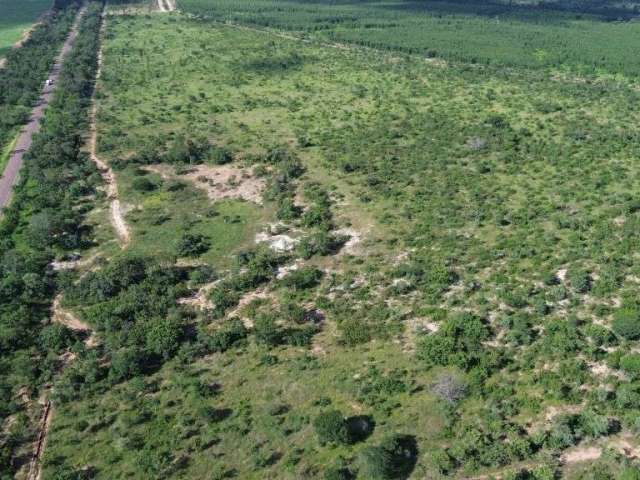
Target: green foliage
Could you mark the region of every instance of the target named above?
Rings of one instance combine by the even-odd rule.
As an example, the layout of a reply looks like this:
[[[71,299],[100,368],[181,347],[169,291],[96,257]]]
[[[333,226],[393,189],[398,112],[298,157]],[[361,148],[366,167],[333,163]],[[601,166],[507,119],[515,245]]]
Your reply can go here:
[[[336,444],[347,444],[349,441],[349,433],[347,428],[347,424],[343,415],[339,410],[331,410],[319,414],[314,420],[313,425],[320,444],[325,444],[329,443]]]
[[[318,285],[323,275],[322,271],[314,267],[304,267],[300,269],[292,271],[280,281],[284,287],[296,290],[303,290],[312,288]]]
[[[275,0],[251,1],[222,0],[213,3],[207,0],[183,0],[181,8],[192,14],[223,22],[228,21],[301,32],[321,40],[354,44],[429,57],[439,57],[451,61],[513,67],[540,68],[567,66],[584,73],[594,73],[599,70],[636,75],[640,68],[637,62],[627,60],[630,52],[639,47],[636,42],[637,26],[630,22],[609,22],[605,20],[633,17],[638,6],[636,1],[624,6],[610,2],[567,2],[563,0],[542,3],[526,2],[515,7],[511,2],[501,1],[486,3],[424,0],[418,3],[407,4],[399,0],[338,4],[309,3],[301,0],[285,3]],[[283,56],[265,57],[255,54],[253,59],[243,59],[243,68],[259,70],[262,74],[287,71],[300,66],[300,56]],[[536,107],[540,112],[551,114],[558,111],[558,106],[547,102]],[[497,127],[503,127],[499,116],[492,116],[487,123]]]
[[[142,192],[150,192],[158,188],[157,184],[148,178],[143,176],[144,177],[139,177],[134,179],[132,183],[132,187],[137,191]]]
[[[489,331],[482,321],[476,316],[464,313],[446,321],[438,331],[421,339],[418,348],[418,357],[428,366],[443,365],[454,365],[466,370],[475,366],[481,361],[484,348],[482,344],[489,336]]]
[[[635,307],[624,307],[617,310],[614,314],[614,318],[612,324],[612,328],[617,335],[629,340],[634,340],[640,338],[640,314]]]
[[[178,242],[176,248],[176,252],[178,256],[196,257],[205,253],[209,250],[211,243],[207,237],[201,234],[184,233]]]
[[[54,375],[57,355],[76,344],[76,336],[58,325],[43,326],[43,320],[48,318],[55,291],[55,275],[50,266],[55,251],[63,252],[90,244],[90,231],[83,226],[85,212],[83,196],[94,193],[97,181],[94,167],[85,154],[81,153],[81,133],[86,125],[88,101],[93,91],[93,79],[97,62],[97,44],[101,20],[101,6],[92,2],[81,23],[75,46],[68,56],[58,81],[58,86],[46,112],[39,135],[35,136],[31,147],[25,155],[20,175],[22,179],[13,190],[12,202],[3,212],[0,222],[0,362],[0,415],[16,414],[16,433],[7,432],[0,441],[3,474],[13,475],[19,463],[12,461],[6,470],[7,458],[15,459],[25,441],[31,441],[20,413],[31,403],[15,402],[16,394],[22,387],[31,396]],[[51,64],[73,20],[76,5],[66,10],[70,3],[65,1],[59,5],[65,9],[45,18],[22,48],[8,53],[6,66],[0,70],[0,146],[3,151],[7,141],[27,119],[31,105],[35,102]],[[17,427],[26,429],[18,434]]]
[[[620,368],[624,370],[626,373],[635,378],[638,378],[640,375],[640,354],[629,354],[624,356],[620,360]]]
[[[393,435],[385,439],[377,446],[373,446],[367,447],[360,452],[358,459],[358,478],[378,480],[405,478],[411,473],[415,464],[417,455],[417,449],[415,440],[411,437],[399,435]]]

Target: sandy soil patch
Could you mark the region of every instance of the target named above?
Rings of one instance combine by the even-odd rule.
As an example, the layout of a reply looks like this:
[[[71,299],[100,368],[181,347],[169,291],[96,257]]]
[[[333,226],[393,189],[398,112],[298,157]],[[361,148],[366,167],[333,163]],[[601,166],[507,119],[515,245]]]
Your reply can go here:
[[[565,464],[570,464],[588,461],[596,460],[600,458],[602,454],[602,448],[594,446],[588,447],[577,447],[570,450],[563,454],[562,459]]]
[[[190,306],[197,309],[202,310],[213,308],[214,306],[208,297],[209,292],[220,282],[217,279],[216,281],[206,284],[199,289],[196,294],[191,297],[179,299],[178,302],[180,304]]]
[[[341,248],[340,253],[345,254],[352,255],[356,255],[361,253],[361,246],[363,235],[361,232],[359,232],[352,228],[342,228],[335,231],[334,233],[338,235],[348,237],[348,239]]]
[[[267,243],[272,250],[279,252],[285,252],[293,250],[299,241],[299,239],[291,237],[285,234],[273,235],[267,232],[261,232],[256,235],[255,240],[256,243]]]
[[[185,175],[177,175],[174,168],[169,165],[153,165],[145,167],[145,169],[158,174],[164,179],[181,178],[189,180],[197,187],[205,191],[209,199],[215,201],[225,199],[241,199],[262,205],[262,193],[265,187],[265,180],[255,176],[251,170],[227,165],[221,166],[199,165],[191,167]]]
[[[564,282],[566,278],[567,273],[567,269],[566,268],[562,268],[557,271],[556,276],[561,282]]]
[[[248,305],[254,300],[271,298],[272,296],[264,287],[259,289],[248,293],[243,296],[240,300],[237,307],[229,313],[228,317],[238,317],[242,321],[246,328],[250,329],[253,328],[253,320],[240,314],[242,309]]]
[[[290,273],[297,270],[301,267],[303,263],[303,259],[296,259],[294,264],[283,266],[278,267],[276,278],[279,280],[285,277]]]
[[[58,261],[54,261],[50,263],[51,268],[55,271],[62,271],[71,270],[88,267],[92,265],[101,255],[97,253],[87,258],[79,258],[74,260]]]

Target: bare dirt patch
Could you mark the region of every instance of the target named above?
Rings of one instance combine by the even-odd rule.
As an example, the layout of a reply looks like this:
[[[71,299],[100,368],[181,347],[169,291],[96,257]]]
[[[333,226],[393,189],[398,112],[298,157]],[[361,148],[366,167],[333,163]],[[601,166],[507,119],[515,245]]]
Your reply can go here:
[[[248,305],[255,300],[272,298],[272,296],[264,287],[259,289],[248,293],[243,296],[240,300],[237,307],[229,313],[228,317],[238,317],[242,321],[246,328],[250,329],[253,328],[253,320],[245,316],[241,315],[242,309]]]
[[[273,235],[267,232],[263,232],[257,234],[255,238],[255,243],[267,243],[272,250],[279,252],[285,252],[293,250],[299,241],[299,239],[291,237],[285,234],[281,234]]]
[[[236,167],[227,165],[221,166],[199,165],[191,167],[185,174],[181,175],[176,174],[175,169],[169,165],[153,165],[145,167],[145,169],[158,174],[164,179],[181,178],[191,181],[197,187],[205,191],[209,199],[216,201],[226,199],[241,199],[262,205],[262,193],[265,187],[265,182],[262,178],[256,177],[250,169]]]
[[[184,298],[178,300],[178,304],[187,305],[200,310],[204,310],[209,309],[215,307],[212,303],[208,298],[208,294],[215,286],[219,281],[215,281],[204,285],[191,297]]]
[[[577,447],[570,450],[565,453],[562,457],[563,462],[566,464],[570,464],[589,461],[597,460],[601,457],[602,453],[602,448],[595,446],[590,446],[586,447]]]
[[[343,254],[354,255],[361,253],[361,244],[363,236],[362,233],[352,228],[342,228],[335,231],[337,235],[348,237],[347,241],[346,241],[339,252]]]

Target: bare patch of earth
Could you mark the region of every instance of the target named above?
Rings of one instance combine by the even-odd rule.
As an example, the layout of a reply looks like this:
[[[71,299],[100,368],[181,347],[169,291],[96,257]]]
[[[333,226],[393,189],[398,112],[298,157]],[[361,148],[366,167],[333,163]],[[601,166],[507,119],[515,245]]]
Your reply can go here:
[[[164,179],[172,179],[183,178],[193,183],[196,187],[205,191],[209,199],[214,201],[226,199],[241,199],[262,205],[262,193],[265,187],[265,180],[254,175],[250,169],[242,168],[226,165],[221,166],[199,165],[191,167],[183,174],[178,175],[173,166],[162,164],[145,166],[146,170],[159,174]]]

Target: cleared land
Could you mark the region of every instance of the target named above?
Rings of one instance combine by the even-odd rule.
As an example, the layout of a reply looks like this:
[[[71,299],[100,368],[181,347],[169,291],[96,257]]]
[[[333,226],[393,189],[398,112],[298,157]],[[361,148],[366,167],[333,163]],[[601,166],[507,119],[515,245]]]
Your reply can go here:
[[[94,251],[116,259],[67,285],[66,308],[97,331],[112,362],[106,366],[98,354],[83,354],[56,384],[58,402],[45,457],[44,476],[89,470],[95,478],[323,478],[327,471],[348,468],[365,479],[390,434],[402,435],[402,472],[391,478],[468,478],[529,468],[540,478],[587,478],[593,471],[614,479],[633,460],[640,403],[635,336],[620,326],[638,317],[639,240],[638,91],[623,81],[601,78],[577,79],[538,69],[503,70],[462,64],[432,64],[424,58],[303,42],[268,33],[210,23],[179,14],[114,16],[108,18],[97,98],[97,154],[112,167],[132,237],[126,254],[153,255],[160,259],[140,275],[136,262],[118,256],[109,242],[99,242]],[[336,408],[346,420],[350,440],[319,441],[318,417]],[[142,371],[132,358],[139,344],[156,351],[157,364]],[[335,235],[342,239],[326,250],[322,239]],[[256,251],[256,240],[265,240],[274,248]],[[131,276],[134,286],[109,287]],[[254,201],[255,189],[263,189],[262,202]]]

